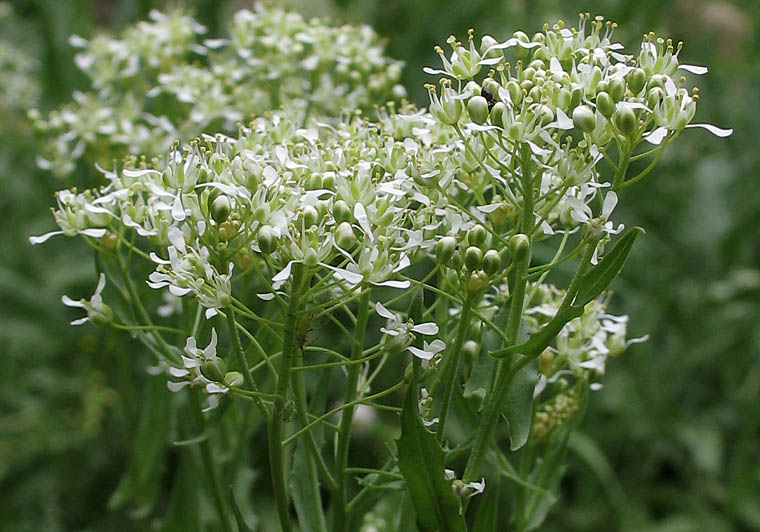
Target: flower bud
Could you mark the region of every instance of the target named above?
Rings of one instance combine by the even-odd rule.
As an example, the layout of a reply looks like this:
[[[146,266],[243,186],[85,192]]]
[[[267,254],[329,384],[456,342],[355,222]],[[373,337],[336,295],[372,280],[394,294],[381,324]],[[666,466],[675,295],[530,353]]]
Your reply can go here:
[[[229,216],[231,209],[231,203],[229,197],[225,195],[218,195],[212,202],[210,211],[212,217],[218,224],[224,222]]]
[[[304,227],[307,228],[317,225],[318,220],[319,218],[317,210],[311,205],[305,205],[302,210],[302,215]]]
[[[596,97],[596,104],[599,111],[604,117],[609,119],[615,111],[615,105],[612,99],[608,93],[604,92],[599,92]]]
[[[311,174],[307,180],[306,185],[306,190],[317,190],[322,188],[322,176],[317,172]]]
[[[333,191],[335,190],[335,174],[329,173],[322,176],[322,184],[321,188]]]
[[[634,110],[629,106],[623,106],[615,113],[615,124],[622,133],[627,136],[631,134],[637,128],[637,119]]]
[[[341,222],[335,231],[335,240],[339,247],[345,250],[350,250],[356,242],[356,238],[351,225],[347,222]]]
[[[264,224],[258,231],[257,243],[262,253],[266,254],[270,254],[277,249],[277,239],[274,231],[272,227]]]
[[[486,54],[485,57],[489,58],[500,57],[502,54],[501,50],[496,49],[488,51],[489,47],[490,48],[498,43],[495,38],[490,35],[485,35],[481,38],[480,51],[481,55]],[[488,52],[486,55],[487,50]]]
[[[509,241],[509,246],[511,255],[514,262],[520,261],[524,259],[530,250],[530,240],[528,236],[521,233],[519,233],[512,236]]]
[[[336,200],[333,205],[333,217],[338,224],[343,222],[350,221],[352,217],[351,210],[347,203],[343,200]]]
[[[464,262],[466,267],[471,271],[479,269],[482,263],[483,259],[483,254],[480,248],[475,246],[471,246],[466,249],[464,256]]]
[[[524,47],[517,44],[514,49],[515,55],[518,59],[523,59],[529,55],[529,49]],[[513,37],[518,41],[525,43],[531,42],[527,34],[522,31],[517,31],[513,33]]]
[[[547,348],[540,354],[539,359],[539,372],[546,376],[550,376],[553,368],[554,354],[551,349]]]
[[[614,101],[617,102],[623,99],[625,92],[626,87],[625,80],[621,77],[611,79],[608,81],[608,90],[609,94]]]
[[[239,387],[243,385],[244,379],[242,373],[236,371],[232,371],[226,373],[224,377],[224,384],[230,387]]]
[[[219,238],[223,241],[227,241],[231,239],[235,236],[237,232],[233,224],[228,221],[225,221],[219,224],[218,230],[218,234]]]
[[[664,92],[662,88],[658,87],[653,87],[648,91],[646,100],[649,107],[653,109],[656,106],[661,102],[664,96]]]
[[[472,340],[468,340],[463,344],[462,348],[462,352],[465,357],[467,361],[473,361],[477,358],[480,351],[480,345],[476,341]]]
[[[468,231],[467,238],[467,242],[472,246],[479,246],[484,243],[487,237],[487,232],[485,228],[480,224],[476,224]]]
[[[472,96],[481,95],[481,88],[479,84],[471,79],[463,88],[462,93]]]
[[[522,98],[522,88],[516,81],[512,80],[507,83],[506,88],[510,96],[510,98],[514,106],[520,105]]]
[[[585,105],[580,105],[574,109],[572,116],[574,126],[586,133],[590,133],[596,128],[596,118],[592,109]]]
[[[435,251],[436,261],[438,264],[447,265],[454,255],[456,248],[456,241],[454,237],[447,236],[440,239],[435,246]]]
[[[501,258],[497,250],[491,249],[484,254],[483,261],[483,269],[488,276],[493,275],[499,271],[501,264]]]
[[[473,271],[467,280],[467,289],[471,294],[475,294],[481,291],[483,287],[487,286],[488,280],[488,276],[482,271]]]
[[[640,68],[634,68],[629,72],[627,76],[627,80],[628,86],[634,96],[639,94],[644,87],[646,83],[646,74],[644,70]]]
[[[490,113],[491,123],[497,127],[504,128],[504,113],[507,112],[507,108],[505,104],[501,102],[496,102],[492,109]]]
[[[482,96],[478,95],[479,96],[474,96],[468,101],[467,106],[468,113],[472,121],[480,125],[484,124],[488,118],[489,114],[488,103],[486,99]]]
[[[203,376],[214,382],[223,382],[226,374],[226,365],[222,359],[218,357],[214,357],[202,363],[200,371]]]

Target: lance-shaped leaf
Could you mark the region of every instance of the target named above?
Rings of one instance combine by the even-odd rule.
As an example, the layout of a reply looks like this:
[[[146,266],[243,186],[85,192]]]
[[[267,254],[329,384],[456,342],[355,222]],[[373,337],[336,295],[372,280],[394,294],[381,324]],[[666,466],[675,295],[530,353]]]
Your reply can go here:
[[[528,356],[535,356],[543,351],[559,333],[564,326],[571,320],[579,316],[583,313],[583,306],[571,306],[559,312],[541,329],[537,332],[531,335],[527,341],[521,344],[490,352],[492,357],[501,358],[515,354],[522,354]]]
[[[531,423],[533,415],[533,396],[538,377],[538,368],[537,357],[522,367],[513,375],[507,392],[507,396],[503,408],[503,412],[509,424],[510,448],[513,452],[524,446],[530,434]]]
[[[606,289],[622,269],[630,253],[632,247],[637,237],[645,231],[639,227],[634,227],[625,233],[616,243],[611,250],[605,254],[601,261],[581,278],[573,305],[581,307],[598,296],[602,291]]]
[[[444,472],[444,453],[435,435],[426,429],[419,417],[416,398],[416,386],[410,386],[407,391],[401,418],[401,435],[397,442],[399,468],[404,477],[416,513],[417,525],[421,532],[466,532],[466,526],[460,511],[460,503],[453,491],[451,481],[446,478]]]

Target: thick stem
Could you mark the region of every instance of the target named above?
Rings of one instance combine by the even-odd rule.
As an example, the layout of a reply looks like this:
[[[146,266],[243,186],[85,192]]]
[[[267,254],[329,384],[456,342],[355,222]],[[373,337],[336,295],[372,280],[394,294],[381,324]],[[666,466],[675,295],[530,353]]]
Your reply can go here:
[[[333,500],[334,507],[333,518],[333,532],[346,532],[348,525],[348,517],[346,509],[347,502],[346,498],[345,471],[347,466],[351,428],[355,406],[350,406],[343,411],[339,428],[336,455],[334,480],[336,484]],[[356,360],[362,356],[363,343],[369,314],[369,290],[365,290],[360,298],[351,354],[351,360]],[[356,399],[359,375],[361,367],[356,364],[348,366],[347,375],[347,385],[344,404],[352,404]]]
[[[469,294],[465,299],[461,312],[454,344],[450,353],[443,384],[444,384],[444,394],[439,415],[439,420],[437,430],[437,438],[442,442],[444,438],[447,419],[457,379],[460,372],[462,348],[469,324],[472,304]]]
[[[284,422],[284,411],[290,379],[290,372],[292,361],[297,345],[297,324],[301,290],[304,283],[303,264],[295,262],[292,266],[291,290],[283,335],[283,345],[276,389],[277,398],[275,400],[274,411],[268,424],[268,436],[270,468],[275,498],[282,531],[290,532],[291,528],[288,493],[282,439],[282,433]]]

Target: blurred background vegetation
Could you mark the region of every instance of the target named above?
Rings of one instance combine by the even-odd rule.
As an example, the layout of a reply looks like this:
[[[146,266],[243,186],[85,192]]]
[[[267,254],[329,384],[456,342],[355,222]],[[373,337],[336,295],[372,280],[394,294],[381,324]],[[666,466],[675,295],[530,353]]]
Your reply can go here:
[[[548,530],[760,531],[760,198],[760,153],[755,132],[760,119],[760,3],[698,0],[606,0],[594,2],[593,10],[620,23],[615,37],[630,50],[647,30],[685,42],[682,61],[710,66],[709,75],[698,79],[701,95],[696,121],[734,128],[734,136],[721,141],[698,129],[685,134],[644,183],[626,191],[619,210],[621,221],[648,229],[615,286],[614,311],[630,314],[632,334],[651,334],[648,343],[635,345],[609,366],[604,390],[595,394],[580,431],[573,441],[561,495],[544,528]],[[91,255],[82,242],[57,240],[33,249],[26,237],[52,229],[53,192],[64,185],[35,165],[35,137],[25,113],[32,106],[46,112],[69,100],[87,82],[75,67],[68,37],[75,33],[88,38],[100,29],[115,29],[146,17],[150,9],[177,4],[156,0],[14,0],[0,5],[0,258],[0,528],[7,530],[144,530],[145,523],[128,519],[124,510],[109,509],[109,498],[124,471],[136,420],[134,410],[145,368],[113,352],[135,349],[134,360],[140,360],[139,347],[123,335],[90,327],[70,328],[60,294],[90,294],[95,278]],[[327,16],[336,22],[367,23],[388,39],[388,55],[406,62],[404,81],[411,99],[421,106],[427,105],[422,67],[439,63],[432,47],[452,33],[463,36],[469,27],[503,40],[515,30],[537,31],[543,23],[561,18],[573,25],[579,10],[590,8],[577,0],[382,0],[288,0],[284,4],[308,16]],[[222,34],[232,12],[250,3],[230,0],[187,0],[212,36]]]

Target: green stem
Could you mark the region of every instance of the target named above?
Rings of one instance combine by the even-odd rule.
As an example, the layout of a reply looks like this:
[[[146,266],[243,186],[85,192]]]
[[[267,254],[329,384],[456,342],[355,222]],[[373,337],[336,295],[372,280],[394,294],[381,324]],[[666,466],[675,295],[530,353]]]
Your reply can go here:
[[[448,414],[461,364],[461,352],[470,321],[472,302],[469,294],[465,299],[460,316],[457,332],[452,350],[448,357],[448,361],[445,369],[444,384],[444,392],[437,430],[437,436],[439,441],[443,442]]]
[[[232,532],[232,529],[214,462],[212,451],[208,439],[204,438],[198,443],[202,464],[209,482],[210,491],[224,532]],[[196,390],[190,390],[190,409],[200,434],[206,430],[206,424],[201,409],[200,401]]]
[[[291,290],[283,335],[283,347],[280,359],[281,364],[276,387],[276,392],[278,396],[275,401],[274,410],[268,424],[269,459],[275,498],[281,527],[283,532],[290,532],[291,528],[286,473],[284,465],[284,458],[282,438],[285,405],[290,379],[290,370],[294,354],[297,348],[297,328],[298,312],[300,304],[300,294],[304,283],[303,264],[299,263],[292,264]]]
[[[612,190],[618,190],[623,184],[625,180],[625,176],[630,162],[631,152],[630,144],[626,142],[621,152],[620,160],[613,181]]]
[[[343,532],[347,530],[348,524],[345,477],[345,470],[347,466],[351,428],[355,406],[350,406],[343,411],[339,428],[334,477],[336,485],[334,492],[333,532]],[[364,290],[358,304],[358,314],[354,332],[351,359],[356,360],[362,356],[363,343],[369,314],[369,290]],[[356,400],[358,382],[361,366],[352,364],[348,369],[346,393],[344,403],[351,404]]]
[[[592,243],[586,243],[584,251],[575,274],[566,292],[565,296],[558,309],[557,313],[558,313],[568,308],[571,304],[577,292],[580,281],[582,277],[585,273],[590,263],[597,246],[596,242]]]
[[[242,348],[238,332],[238,326],[235,319],[233,307],[228,307],[226,314],[229,331],[235,353],[242,371],[244,381],[248,389],[253,392],[258,392],[258,389],[253,378],[244,352]],[[252,395],[253,399],[255,403],[265,420],[269,420],[269,413],[258,395]]]

